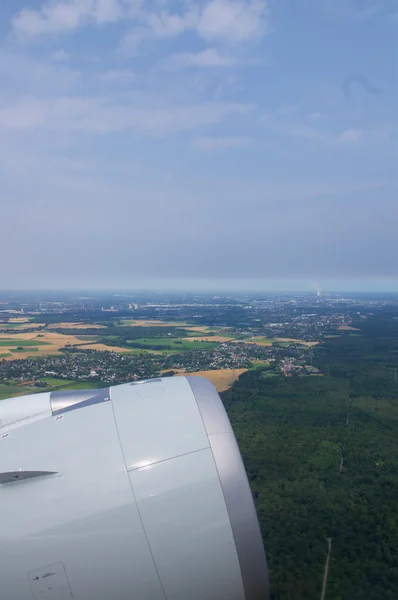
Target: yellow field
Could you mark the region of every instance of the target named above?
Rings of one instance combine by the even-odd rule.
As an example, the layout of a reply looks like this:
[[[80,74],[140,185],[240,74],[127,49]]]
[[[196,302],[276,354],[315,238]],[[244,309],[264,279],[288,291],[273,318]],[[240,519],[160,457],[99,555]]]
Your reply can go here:
[[[34,329],[38,329],[45,326],[45,323],[31,323],[29,320],[25,319],[21,320],[17,319],[10,319],[9,318],[8,323],[14,325],[19,325],[22,327],[16,328],[15,329],[16,332],[19,329],[24,329],[29,328]],[[4,325],[3,321],[0,325]]]
[[[300,344],[309,347],[313,347],[319,345],[319,342],[308,342],[301,340],[290,338],[277,338],[275,339],[279,342],[288,342]]]
[[[0,354],[10,353],[9,357],[3,357],[7,360],[24,359],[30,356],[40,357],[48,355],[57,354],[61,348],[83,343],[77,337],[65,335],[59,333],[47,332],[42,333],[32,333],[12,334],[8,333],[0,334],[0,342],[7,340],[18,341],[20,346],[24,348],[24,351],[16,351],[16,347],[4,345],[0,346]],[[36,346],[24,346],[24,341],[31,341],[44,342],[49,345],[41,346],[37,346],[37,351],[31,351]]]
[[[339,326],[338,329],[340,331],[361,331],[360,329],[356,328],[353,327],[346,324]]]
[[[135,322],[131,324],[131,326],[154,327],[159,327],[180,326],[184,327],[188,325],[186,323],[176,322],[168,322],[156,320],[131,319],[131,320]],[[125,319],[125,320],[129,320],[130,319]]]
[[[104,325],[92,324],[76,323],[62,322],[58,322],[60,323],[55,323],[48,326],[49,331],[50,330],[55,329],[83,329],[81,330],[88,329],[100,329],[105,327]]]
[[[206,378],[211,381],[216,388],[218,392],[225,391],[230,388],[233,384],[240,376],[248,370],[246,369],[226,369],[203,371],[192,373],[187,373],[182,369],[177,369],[179,370],[171,369],[176,373],[180,375],[184,374],[188,376],[198,376]]]
[[[139,326],[144,327],[182,327],[191,331],[208,333],[208,326],[192,326],[191,324],[180,322],[171,321],[169,322],[165,321],[136,319],[130,319],[134,322],[129,326],[135,327]]]
[[[99,343],[95,344],[84,343],[82,344],[80,340],[79,346],[79,350],[87,350],[89,349],[99,351],[107,351],[119,353],[129,353],[129,349],[124,347],[110,346],[103,344]]]
[[[243,342],[247,344],[255,344],[265,346],[272,346],[273,340],[269,339],[269,340],[263,337],[254,337],[249,340],[235,340],[238,342]]]
[[[16,318],[11,318],[9,319],[9,323],[26,323],[30,322],[30,319],[26,317],[14,317]]]

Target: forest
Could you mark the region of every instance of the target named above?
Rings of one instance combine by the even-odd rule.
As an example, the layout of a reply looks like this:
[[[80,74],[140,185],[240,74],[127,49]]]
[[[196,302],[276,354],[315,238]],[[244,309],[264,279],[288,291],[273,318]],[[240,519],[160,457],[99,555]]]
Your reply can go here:
[[[327,375],[320,377],[267,378],[261,369],[245,373],[223,398],[237,437],[249,477],[257,508],[269,565],[272,600],[318,600],[321,596],[323,576],[328,547],[327,538],[333,538],[326,600],[396,600],[398,596],[398,404],[398,321],[391,314],[378,314],[357,325],[362,331],[327,340],[318,348],[314,363]]]

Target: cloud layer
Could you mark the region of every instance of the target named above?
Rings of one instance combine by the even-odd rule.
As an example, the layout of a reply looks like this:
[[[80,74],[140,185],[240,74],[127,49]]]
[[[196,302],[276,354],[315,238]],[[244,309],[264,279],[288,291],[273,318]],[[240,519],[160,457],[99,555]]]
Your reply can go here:
[[[267,280],[394,277],[397,242],[396,230],[397,99],[394,58],[390,50],[396,37],[392,3],[323,2],[279,3],[256,0],[27,0],[16,5],[0,6],[0,21],[4,24],[0,54],[0,174],[2,181],[2,220],[7,224],[0,239],[0,251],[7,259],[2,267],[2,287],[133,286],[135,282],[177,281]]]

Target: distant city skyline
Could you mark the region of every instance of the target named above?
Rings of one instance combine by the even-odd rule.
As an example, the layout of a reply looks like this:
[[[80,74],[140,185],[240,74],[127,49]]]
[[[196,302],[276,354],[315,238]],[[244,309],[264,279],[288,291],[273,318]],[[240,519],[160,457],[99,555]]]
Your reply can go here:
[[[185,280],[163,279],[152,279],[140,280],[135,283],[123,282],[116,284],[108,284],[104,282],[100,285],[96,285],[87,281],[79,285],[44,285],[37,287],[7,287],[0,284],[0,292],[42,292],[105,292],[118,294],[122,292],[131,293],[135,292],[170,293],[227,293],[288,293],[308,293],[321,298],[329,293],[367,293],[398,293],[398,279],[384,280],[357,280],[353,279],[341,280],[325,280],[320,286],[304,280],[300,281],[222,280]]]
[[[0,288],[112,288],[165,281],[164,285],[229,286],[229,282],[281,285],[297,282],[307,291],[315,283],[326,289],[336,282],[353,287],[395,286],[397,277],[398,223],[398,94],[395,51],[398,31],[397,0],[283,0],[44,0],[17,0],[0,4],[0,177],[1,183]]]

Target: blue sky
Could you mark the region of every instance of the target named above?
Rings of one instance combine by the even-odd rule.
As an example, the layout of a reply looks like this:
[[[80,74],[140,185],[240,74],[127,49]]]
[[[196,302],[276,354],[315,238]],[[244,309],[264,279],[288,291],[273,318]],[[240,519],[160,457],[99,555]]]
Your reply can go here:
[[[398,2],[394,0],[78,0],[14,0],[0,5],[0,164],[2,232],[0,242],[2,260],[0,288],[78,287],[87,288],[171,287],[285,289],[289,287],[382,287],[397,290],[398,92],[397,68]]]

